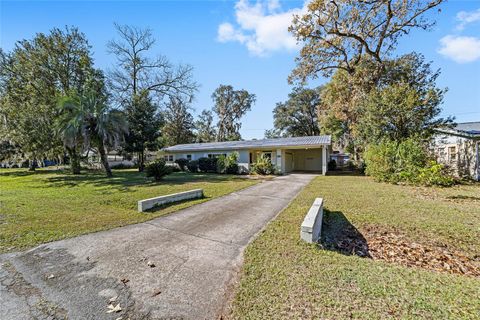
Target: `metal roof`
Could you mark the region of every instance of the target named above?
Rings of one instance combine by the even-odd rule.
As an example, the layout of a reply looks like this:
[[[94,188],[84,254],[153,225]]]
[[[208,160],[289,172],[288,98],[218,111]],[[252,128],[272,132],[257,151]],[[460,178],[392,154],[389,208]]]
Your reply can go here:
[[[464,132],[470,134],[476,135],[480,135],[480,122],[467,122],[465,123],[458,123],[455,128],[455,130]]]
[[[464,123],[460,123],[456,124],[454,128],[450,129],[437,129],[436,131],[440,132],[441,133],[459,136],[476,140],[480,139],[480,122],[466,122]]]
[[[331,144],[331,136],[327,135],[321,136],[310,136],[300,137],[280,138],[256,140],[236,141],[216,142],[204,143],[182,144],[164,148],[164,151],[171,152],[190,151],[223,150],[233,150],[257,148],[265,149],[266,148],[291,147],[300,147],[302,146],[311,147]]]

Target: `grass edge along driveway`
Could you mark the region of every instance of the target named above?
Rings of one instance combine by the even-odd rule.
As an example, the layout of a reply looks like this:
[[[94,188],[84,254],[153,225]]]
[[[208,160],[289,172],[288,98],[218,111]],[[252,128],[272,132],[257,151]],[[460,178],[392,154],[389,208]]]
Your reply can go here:
[[[376,183],[366,177],[344,176],[316,177],[297,197],[266,229],[246,250],[243,267],[229,316],[234,319],[374,319],[477,319],[480,315],[480,278],[444,273],[412,267],[321,249],[316,245],[309,245],[299,239],[299,226],[315,197],[325,198],[326,219],[343,216],[361,232],[373,227],[395,230],[418,242],[426,241],[459,250],[469,257],[477,256],[480,243],[478,236],[480,224],[480,185],[460,186],[444,189],[407,187]]]
[[[171,174],[158,183],[146,179],[144,175],[134,170],[114,170],[114,178],[106,178],[102,172],[87,172],[80,175],[72,175],[63,171],[41,169],[34,173],[28,172],[24,169],[20,170],[7,169],[0,171],[0,253],[29,248],[42,243],[146,221],[253,185],[260,181],[239,176],[210,174],[193,174],[181,172]],[[143,199],[189,190],[201,187],[204,191],[205,198],[172,204],[150,213],[137,213],[137,201]]]

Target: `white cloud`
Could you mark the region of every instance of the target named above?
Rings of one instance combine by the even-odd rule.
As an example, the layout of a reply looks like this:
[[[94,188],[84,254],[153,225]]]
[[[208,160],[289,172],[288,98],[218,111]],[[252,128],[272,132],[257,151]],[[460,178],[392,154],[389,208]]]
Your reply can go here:
[[[292,9],[282,12],[279,0],[258,1],[252,5],[248,0],[239,0],[235,6],[235,14],[237,27],[229,23],[221,23],[218,28],[217,40],[221,42],[227,42],[231,41],[238,42],[245,45],[250,52],[255,55],[262,56],[267,55],[273,51],[284,50],[294,50],[298,48],[296,41],[292,35],[288,32],[288,28],[291,24],[292,20],[294,14],[300,14],[305,11],[305,7]]]
[[[480,38],[463,36],[458,36],[448,35],[440,39],[441,48],[437,51],[442,55],[455,61],[459,63],[465,63],[472,62],[476,60],[480,59]]]
[[[480,7],[479,9],[472,11],[461,11],[457,13],[456,17],[459,22],[461,22],[456,26],[457,30],[463,30],[467,24],[474,23],[472,22],[480,21]]]

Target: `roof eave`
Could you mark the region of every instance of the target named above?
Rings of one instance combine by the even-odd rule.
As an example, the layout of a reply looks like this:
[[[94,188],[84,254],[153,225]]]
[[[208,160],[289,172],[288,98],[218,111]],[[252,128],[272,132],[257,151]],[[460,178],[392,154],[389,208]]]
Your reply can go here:
[[[457,136],[471,139],[476,140],[480,140],[480,135],[478,134],[470,134],[466,132],[461,131],[452,129],[448,130],[449,129],[436,129],[437,132],[440,133]]]
[[[221,151],[226,150],[224,151],[239,150],[265,150],[284,149],[288,148],[289,149],[305,149],[316,148],[324,146],[328,146],[331,145],[331,140],[330,142],[314,144],[312,145],[289,145],[267,146],[263,146],[253,147],[249,146],[231,147],[225,147],[219,148],[221,147],[205,148],[186,149],[176,150],[170,150],[167,148],[162,149],[162,151],[167,152],[190,152],[213,151]]]

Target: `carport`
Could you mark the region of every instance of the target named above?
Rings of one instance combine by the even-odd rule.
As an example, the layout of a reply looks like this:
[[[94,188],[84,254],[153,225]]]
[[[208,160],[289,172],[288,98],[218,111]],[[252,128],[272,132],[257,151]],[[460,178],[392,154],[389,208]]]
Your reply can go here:
[[[295,171],[322,172],[323,168],[323,163],[322,154],[324,149],[326,153],[328,153],[326,148],[322,148],[299,149],[285,149],[285,173]]]

